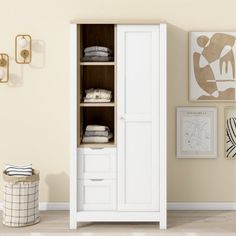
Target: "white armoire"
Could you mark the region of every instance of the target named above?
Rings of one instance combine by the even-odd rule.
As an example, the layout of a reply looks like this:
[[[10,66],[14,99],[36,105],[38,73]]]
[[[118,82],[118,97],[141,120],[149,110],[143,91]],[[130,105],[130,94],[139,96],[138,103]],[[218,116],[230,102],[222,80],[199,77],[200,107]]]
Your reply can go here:
[[[71,39],[70,43],[71,65],[70,88],[70,145],[71,149],[70,194],[70,228],[75,229],[78,222],[109,222],[114,221],[124,222],[128,221],[133,222],[160,222],[160,228],[165,229],[167,225],[166,214],[166,86],[166,24],[148,24],[124,22],[101,22],[95,21],[80,21],[70,24],[70,33]],[[82,138],[86,126],[92,124],[105,125],[109,127],[113,134],[113,138],[107,143],[83,143]],[[96,45],[103,46],[110,48],[115,60],[107,61],[82,61],[84,48]],[[110,90],[113,96],[111,102],[104,103],[94,102],[86,103],[83,99],[86,89],[90,88],[98,88]]]

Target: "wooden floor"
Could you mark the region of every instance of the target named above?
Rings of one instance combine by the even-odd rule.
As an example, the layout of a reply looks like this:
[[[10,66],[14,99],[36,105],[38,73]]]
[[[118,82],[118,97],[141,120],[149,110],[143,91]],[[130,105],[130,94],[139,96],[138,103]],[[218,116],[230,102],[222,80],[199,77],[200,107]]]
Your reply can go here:
[[[82,225],[76,230],[68,230],[69,220],[69,211],[43,211],[41,214],[41,221],[39,224],[32,226],[20,228],[11,228],[4,226],[0,223],[0,236],[11,236],[18,235],[22,236],[26,235],[39,236],[43,235],[70,236],[74,235],[81,236],[144,236],[167,235],[171,235],[175,236],[182,235],[186,236],[225,235],[236,235],[236,211],[168,211],[168,230],[159,230],[158,224],[152,223],[87,223]]]

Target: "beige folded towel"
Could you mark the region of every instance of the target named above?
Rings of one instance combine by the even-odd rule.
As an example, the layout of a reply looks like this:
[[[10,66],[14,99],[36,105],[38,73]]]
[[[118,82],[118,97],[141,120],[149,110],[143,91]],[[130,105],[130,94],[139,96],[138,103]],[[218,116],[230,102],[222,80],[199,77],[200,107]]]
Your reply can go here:
[[[109,138],[110,140],[113,136],[113,134],[109,134],[109,136],[107,137],[98,136],[94,136],[88,137],[84,136],[82,140],[83,143],[107,143],[109,142]]]
[[[109,128],[107,126],[97,125],[87,125],[85,131],[109,131]]]

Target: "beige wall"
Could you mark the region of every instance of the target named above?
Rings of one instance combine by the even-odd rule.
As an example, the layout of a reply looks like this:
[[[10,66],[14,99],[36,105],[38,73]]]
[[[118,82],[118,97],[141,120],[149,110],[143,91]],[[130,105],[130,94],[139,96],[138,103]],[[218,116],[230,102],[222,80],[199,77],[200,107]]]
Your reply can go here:
[[[225,160],[223,154],[223,106],[232,104],[214,103],[208,104],[188,103],[188,31],[206,30],[236,30],[235,15],[236,4],[234,0],[217,1],[207,0],[96,0],[11,0],[5,1],[1,0],[0,41],[0,52],[7,52],[12,58],[14,54],[14,38],[17,33],[25,32],[31,34],[34,40],[33,65],[20,67],[12,61],[11,66],[11,86],[0,85],[0,170],[7,163],[18,164],[31,162],[35,167],[41,170],[41,178],[40,201],[68,201],[69,197],[69,46],[69,21],[76,18],[153,19],[159,19],[169,23],[168,32],[168,159],[168,201],[236,201],[236,162]],[[175,156],[175,107],[187,105],[213,105],[218,107],[219,121],[219,157],[215,160],[177,160]]]

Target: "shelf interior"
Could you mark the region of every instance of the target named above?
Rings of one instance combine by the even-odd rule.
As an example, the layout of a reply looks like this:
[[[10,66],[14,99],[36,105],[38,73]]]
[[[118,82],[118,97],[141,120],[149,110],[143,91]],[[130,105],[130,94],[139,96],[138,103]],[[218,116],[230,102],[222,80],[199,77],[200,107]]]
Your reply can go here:
[[[82,60],[84,50],[86,47],[95,46],[103,46],[107,47],[112,50],[113,54],[113,58],[114,56],[114,25],[112,24],[85,24],[81,25],[81,42],[80,53],[81,51],[80,57]]]
[[[101,125],[108,126],[110,130],[113,134],[113,137],[109,143],[109,144],[112,143],[114,144],[115,140],[115,136],[114,129],[115,125],[114,124],[114,107],[81,107],[80,110],[80,131],[77,133],[80,133],[80,139],[78,140],[78,144],[81,145],[81,142],[83,134],[87,125],[92,125],[96,124],[97,125]],[[91,144],[86,144],[87,146]]]
[[[114,67],[112,66],[94,66],[92,67],[88,66],[84,66],[80,68],[81,76],[81,89],[82,87],[81,94],[81,103],[85,94],[85,90],[92,88],[96,89],[97,88],[102,89],[106,89],[112,91],[112,100],[114,100]]]

